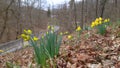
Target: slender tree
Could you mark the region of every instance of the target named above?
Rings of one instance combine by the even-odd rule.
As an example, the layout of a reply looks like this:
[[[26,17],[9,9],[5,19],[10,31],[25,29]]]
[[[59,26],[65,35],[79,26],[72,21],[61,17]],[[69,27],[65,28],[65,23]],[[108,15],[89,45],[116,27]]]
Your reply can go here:
[[[100,9],[100,17],[103,17],[104,12],[105,8],[105,6],[108,0],[101,0],[100,3],[101,8]]]
[[[84,24],[84,0],[82,0],[82,4],[81,13],[81,28],[83,28]]]
[[[5,11],[5,15],[3,19],[4,19],[4,22],[2,30],[0,34],[0,39],[1,39],[7,27],[6,27],[8,19],[9,9],[13,3],[15,1],[13,0],[12,0],[9,5],[5,8],[4,13]]]
[[[98,16],[98,0],[96,0],[96,19]]]

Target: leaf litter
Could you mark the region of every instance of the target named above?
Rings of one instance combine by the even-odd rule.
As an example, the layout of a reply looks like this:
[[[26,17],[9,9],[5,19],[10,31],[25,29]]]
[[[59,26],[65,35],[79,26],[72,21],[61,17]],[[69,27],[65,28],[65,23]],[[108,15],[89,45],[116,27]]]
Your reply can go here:
[[[80,40],[79,40],[75,38],[72,40],[68,40],[66,34],[63,38],[62,45],[61,44],[60,51],[58,57],[54,59],[54,62],[56,62],[57,68],[120,68],[120,38],[117,33],[120,28],[119,29],[113,32],[110,32],[110,29],[108,32],[105,36],[101,36],[101,35],[95,33],[95,31],[86,31],[82,32]],[[6,63],[8,61],[10,62],[18,65],[22,67],[20,68],[27,68],[29,64],[32,64],[33,68],[36,68],[36,63],[34,59],[33,50],[31,47],[28,47],[21,50],[11,53],[9,53],[5,55],[0,56],[0,64],[1,68],[6,68],[5,62]],[[72,35],[75,35],[75,33],[72,33]]]

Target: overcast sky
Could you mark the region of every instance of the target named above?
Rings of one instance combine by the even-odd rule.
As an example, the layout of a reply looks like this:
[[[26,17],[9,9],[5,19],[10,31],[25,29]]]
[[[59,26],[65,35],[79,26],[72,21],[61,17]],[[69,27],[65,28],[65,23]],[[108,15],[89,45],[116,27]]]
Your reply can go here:
[[[47,0],[49,4],[55,4],[53,5],[61,4],[67,2],[67,3],[71,0]],[[74,0],[77,1],[82,1],[80,0]]]

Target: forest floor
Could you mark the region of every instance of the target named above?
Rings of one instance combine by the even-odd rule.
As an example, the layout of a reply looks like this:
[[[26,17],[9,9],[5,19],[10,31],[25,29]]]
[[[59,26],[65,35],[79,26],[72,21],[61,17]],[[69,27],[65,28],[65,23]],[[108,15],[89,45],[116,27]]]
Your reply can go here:
[[[77,39],[76,37],[76,33],[75,33],[70,34],[74,36],[75,37],[71,40],[67,39],[67,35],[64,35],[63,38],[62,43],[60,49],[59,55],[58,56],[55,60],[57,67],[58,68],[120,68],[120,27],[117,27],[113,29],[108,27],[106,35],[104,36],[97,34],[95,30],[86,30],[82,32],[80,39]],[[36,68],[34,67],[36,63],[35,62],[33,59],[34,59],[33,51],[32,47],[27,47],[23,49],[12,53],[10,53],[0,56],[0,67],[2,68],[6,68],[5,66],[7,61],[21,66],[21,68],[28,68],[27,66],[30,64],[32,64],[33,68]]]

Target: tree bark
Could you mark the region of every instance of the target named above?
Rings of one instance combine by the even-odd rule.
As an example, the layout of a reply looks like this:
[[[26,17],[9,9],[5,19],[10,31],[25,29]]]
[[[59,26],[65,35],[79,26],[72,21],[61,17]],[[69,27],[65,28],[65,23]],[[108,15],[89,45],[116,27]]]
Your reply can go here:
[[[4,20],[3,28],[0,34],[0,39],[1,39],[5,31],[8,19],[8,12],[10,7],[14,1],[15,0],[12,0],[5,10],[5,17],[3,18]]]
[[[104,12],[105,8],[105,6],[108,0],[101,0],[100,5],[101,3],[100,7],[101,6],[100,12],[101,10],[100,14],[100,17],[103,17]]]
[[[82,16],[81,19],[81,28],[83,28],[84,24],[84,15],[83,17],[84,13],[84,0],[82,0],[82,4],[81,15]]]

